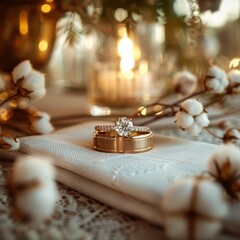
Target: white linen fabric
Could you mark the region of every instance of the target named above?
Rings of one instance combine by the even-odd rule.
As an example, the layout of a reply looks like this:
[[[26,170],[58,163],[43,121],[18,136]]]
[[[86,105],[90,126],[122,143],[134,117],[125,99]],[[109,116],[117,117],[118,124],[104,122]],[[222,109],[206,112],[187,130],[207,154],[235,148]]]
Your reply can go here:
[[[122,154],[98,152],[93,149],[93,134],[95,125],[110,124],[105,122],[89,122],[60,130],[48,135],[25,137],[20,139],[20,151],[25,153],[38,155],[51,158],[53,162],[57,167],[57,181],[111,206],[158,224],[162,224],[162,216],[160,207],[161,195],[171,182],[183,177],[198,174],[205,170],[207,160],[212,153],[217,149],[217,145],[172,138],[155,134],[154,139],[154,146],[152,150],[148,152],[135,154]]]

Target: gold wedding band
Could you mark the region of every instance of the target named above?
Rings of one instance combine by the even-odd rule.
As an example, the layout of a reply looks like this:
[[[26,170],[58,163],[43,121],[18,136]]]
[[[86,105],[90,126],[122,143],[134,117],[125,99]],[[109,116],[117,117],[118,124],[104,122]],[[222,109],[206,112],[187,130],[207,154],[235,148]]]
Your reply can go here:
[[[153,144],[153,135],[151,131],[146,133],[136,132],[132,133],[131,137],[123,137],[119,136],[113,131],[95,131],[94,135],[93,140],[94,149],[99,151],[117,153],[138,153],[148,151],[152,148]]]

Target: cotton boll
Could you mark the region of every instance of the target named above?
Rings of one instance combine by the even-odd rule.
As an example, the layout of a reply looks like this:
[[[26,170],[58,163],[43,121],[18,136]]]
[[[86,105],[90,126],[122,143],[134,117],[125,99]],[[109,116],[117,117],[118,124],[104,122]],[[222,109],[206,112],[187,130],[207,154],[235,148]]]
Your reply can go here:
[[[221,93],[225,90],[224,89],[221,85],[218,79],[216,79],[212,78],[212,79],[207,80],[205,84],[208,91],[209,90],[210,90],[216,93]]]
[[[203,107],[202,102],[201,104],[198,100],[194,99],[188,99],[184,101],[181,105],[182,108],[188,113],[193,116],[197,116],[198,115],[203,111]]]
[[[34,179],[41,181],[53,181],[55,178],[55,170],[52,165],[50,161],[47,159],[46,160],[42,158],[35,156],[26,156],[24,157],[18,158],[14,165],[13,170],[13,175],[12,182],[15,183],[22,182],[26,182],[30,181]]]
[[[195,123],[189,128],[185,130],[192,136],[198,136],[202,130],[202,127],[196,123]]]
[[[44,112],[38,111],[37,111],[36,115],[31,118],[30,121],[30,129],[34,132],[40,134],[47,134],[55,130],[54,129],[54,128],[50,121],[50,115]]]
[[[13,69],[12,74],[14,83],[16,83],[20,78],[25,77],[30,74],[32,70],[32,66],[29,60],[26,60],[20,63]]]
[[[191,126],[194,122],[194,121],[193,117],[185,112],[181,111],[180,111],[176,113],[176,123],[180,128],[185,129]]]
[[[207,74],[207,76],[205,80],[205,86],[207,90],[212,92],[215,93],[220,94],[224,92],[226,88],[229,84],[226,73],[220,68],[216,66],[212,66],[209,70]]]
[[[218,79],[222,78],[223,74],[223,70],[220,68],[216,66],[213,66],[209,68],[207,75],[210,76],[216,77]]]
[[[30,219],[36,221],[46,220],[50,217],[53,212],[55,204],[58,198],[58,194],[55,182],[55,172],[53,167],[48,160],[37,157],[28,156],[26,157],[22,157],[16,160],[12,170],[12,174],[10,182],[10,189],[14,198],[14,209],[21,217]]]
[[[197,86],[197,78],[195,75],[188,71],[184,70],[184,71],[179,72],[175,74],[174,79],[174,84],[177,92],[178,92],[186,96],[191,94],[196,90]]]
[[[195,99],[186,99],[181,105],[181,109],[177,112],[175,116],[177,125],[184,130],[186,130],[190,135],[194,136],[198,136],[199,134],[202,130],[202,128],[207,127],[209,124],[209,120],[207,115],[204,111],[203,104]]]
[[[19,139],[15,138],[16,137],[6,136],[2,136],[2,141],[3,141],[5,146],[4,149],[10,151],[14,151],[19,149],[20,143]]]
[[[209,121],[208,117],[206,113],[203,113],[199,115],[200,116],[195,117],[195,120],[198,125],[202,127],[207,127],[209,125]]]
[[[219,183],[220,183],[225,190],[225,191],[231,198],[240,200],[240,191],[239,193],[240,185],[240,151],[236,146],[229,144],[228,145],[224,145],[219,148],[210,158],[208,164],[208,171],[213,178]]]
[[[228,128],[224,134],[223,139],[224,143],[227,143],[240,144],[240,129],[238,128]]]
[[[47,92],[45,88],[41,89],[37,90],[39,91],[33,91],[33,92],[29,94],[30,98],[35,99],[39,99],[43,98],[46,94],[46,92]]]
[[[45,78],[44,74],[43,74],[38,71],[34,70],[30,72],[29,75],[24,78],[22,85],[23,88],[26,89],[31,92],[28,96],[32,98],[33,99],[37,99],[41,98],[46,94],[45,85]]]
[[[167,235],[172,239],[194,239],[198,240],[209,239],[213,239],[217,234],[221,228],[221,221],[227,216],[228,210],[227,204],[224,200],[220,187],[215,183],[205,178],[197,177],[195,178],[187,178],[172,184],[163,195],[162,206],[164,213],[165,226]]]
[[[55,183],[51,182],[45,182],[44,185],[40,185],[31,190],[25,192],[19,195],[16,199],[15,203],[17,207],[23,214],[27,216],[31,219],[35,221],[39,221],[46,220],[52,215],[57,199],[57,195],[58,195]]]
[[[229,76],[230,83],[240,83],[240,71],[235,69],[231,69],[228,73],[228,78]]]
[[[228,75],[230,82],[230,86],[234,88],[231,89],[232,93],[237,94],[239,94],[240,92],[240,71],[235,69],[233,69],[229,71]]]

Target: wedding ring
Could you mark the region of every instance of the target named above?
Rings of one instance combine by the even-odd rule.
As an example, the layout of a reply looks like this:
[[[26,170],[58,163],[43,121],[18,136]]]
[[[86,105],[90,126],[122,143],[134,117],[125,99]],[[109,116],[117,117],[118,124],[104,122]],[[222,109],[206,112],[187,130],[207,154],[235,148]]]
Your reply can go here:
[[[117,153],[138,153],[147,151],[151,149],[153,145],[153,136],[152,132],[144,133],[136,133],[138,132],[133,133],[133,136],[129,137],[123,137],[116,135],[116,133],[109,131],[95,131],[94,135],[93,140],[94,149],[99,151]]]
[[[150,131],[149,127],[138,126],[134,126],[131,118],[123,117],[119,118],[118,118],[114,125],[101,125],[95,126],[95,130],[101,132],[105,132],[114,131],[116,132],[118,136],[124,137],[128,137],[134,132],[145,133],[149,133]]]

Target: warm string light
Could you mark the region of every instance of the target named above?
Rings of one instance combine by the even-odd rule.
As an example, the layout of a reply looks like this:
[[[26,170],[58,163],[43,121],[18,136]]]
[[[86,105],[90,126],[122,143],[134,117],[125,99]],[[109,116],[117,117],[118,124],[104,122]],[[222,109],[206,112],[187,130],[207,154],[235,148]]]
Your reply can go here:
[[[41,40],[39,43],[38,47],[41,52],[43,52],[47,51],[48,47],[48,42],[45,40]]]
[[[51,10],[51,6],[48,4],[43,4],[41,7],[41,11],[45,13],[49,13]]]
[[[19,32],[23,35],[29,34],[28,33],[28,15],[27,11],[21,11],[19,15]]]

